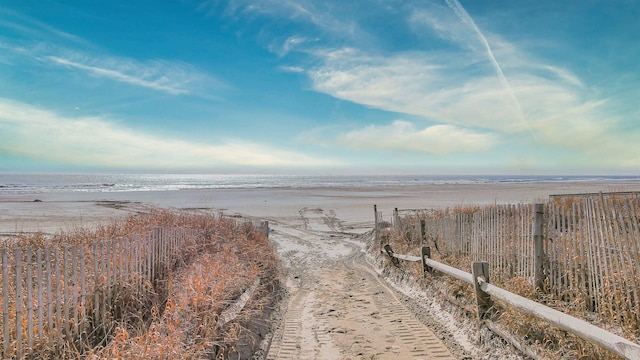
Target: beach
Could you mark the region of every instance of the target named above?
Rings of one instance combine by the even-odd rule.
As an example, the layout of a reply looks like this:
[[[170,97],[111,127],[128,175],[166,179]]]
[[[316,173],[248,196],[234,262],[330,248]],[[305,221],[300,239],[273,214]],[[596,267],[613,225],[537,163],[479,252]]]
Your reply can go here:
[[[301,209],[321,208],[326,211],[332,211],[339,220],[352,228],[370,228],[373,223],[373,208],[375,204],[385,217],[391,214],[394,208],[410,209],[440,208],[461,205],[481,204],[530,203],[548,199],[549,195],[560,194],[577,194],[618,191],[640,191],[640,180],[619,180],[615,181],[596,181],[466,184],[389,185],[360,187],[356,186],[336,186],[293,188],[243,188],[154,191],[92,192],[67,192],[0,194],[0,234],[41,231],[47,233],[83,226],[89,226],[153,207],[208,210],[227,215],[261,218],[289,218],[298,216]]]
[[[458,316],[438,299],[417,285],[401,285],[381,269],[384,258],[373,245],[374,204],[383,214],[383,219],[389,221],[395,208],[402,210],[438,208],[471,205],[532,203],[546,201],[550,195],[595,193],[619,191],[640,192],[640,178],[613,181],[577,181],[468,183],[362,186],[328,186],[168,190],[162,191],[69,191],[0,193],[0,237],[11,238],[21,232],[53,233],[97,224],[155,208],[181,209],[255,220],[268,220],[271,240],[282,263],[282,283],[287,292],[270,318],[269,332],[261,339],[255,358],[274,359],[304,358],[341,359],[369,358],[384,359],[409,358],[442,359],[487,358],[518,359],[523,357],[496,337],[477,343],[477,325],[467,318]]]

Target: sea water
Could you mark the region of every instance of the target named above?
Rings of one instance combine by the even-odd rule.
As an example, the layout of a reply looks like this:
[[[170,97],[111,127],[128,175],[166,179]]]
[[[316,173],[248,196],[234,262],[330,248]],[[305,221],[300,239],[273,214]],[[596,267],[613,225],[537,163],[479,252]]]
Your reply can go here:
[[[484,175],[480,176],[466,175],[462,176],[434,175],[349,175],[258,175],[170,174],[23,174],[0,173],[0,194],[80,192],[116,192],[139,191],[169,191],[193,189],[231,189],[254,188],[297,188],[342,187],[361,188],[387,186],[404,186],[438,184],[470,184],[517,183],[596,181],[608,181],[639,180],[640,176],[527,176]]]

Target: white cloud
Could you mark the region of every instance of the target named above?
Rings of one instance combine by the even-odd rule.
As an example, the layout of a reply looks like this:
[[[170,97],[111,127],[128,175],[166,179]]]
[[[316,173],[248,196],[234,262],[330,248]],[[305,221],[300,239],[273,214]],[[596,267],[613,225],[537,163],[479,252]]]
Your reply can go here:
[[[349,148],[381,151],[394,150],[405,150],[421,152],[437,155],[446,155],[456,152],[477,152],[487,150],[495,145],[498,140],[495,135],[475,132],[450,125],[435,125],[420,129],[416,128],[411,122],[396,120],[392,124],[380,126],[376,125],[371,125],[361,129],[352,131],[338,138],[339,143]]]
[[[309,41],[306,37],[296,36],[291,36],[284,41],[281,45],[273,45],[269,47],[270,51],[277,54],[278,56],[283,57],[289,53],[290,51],[294,50],[299,46]]]
[[[47,43],[37,43],[33,45],[23,46],[5,43],[0,37],[0,49],[8,50],[0,59],[15,65],[26,58],[38,61],[39,65],[46,64],[58,67],[63,67],[71,71],[79,71],[90,76],[103,78],[118,82],[162,92],[173,95],[189,94],[199,96],[205,96],[213,90],[219,90],[229,87],[209,74],[204,73],[188,63],[178,61],[158,60],[160,59],[142,61],[129,58],[109,56],[75,50],[71,50]]]
[[[314,3],[306,1],[290,0],[277,0],[275,1],[260,1],[261,6],[256,6],[252,9],[261,9],[258,11],[268,12],[272,11],[277,14],[287,16],[294,20],[302,19],[301,20],[310,22],[319,27],[326,30],[334,31],[342,29],[348,32],[352,30],[349,25],[341,22],[332,16],[327,12],[316,10]],[[258,3],[253,4],[257,5]]]
[[[157,60],[142,62],[124,58],[106,57],[91,57],[77,52],[61,56],[44,56],[46,60],[53,64],[83,71],[93,76],[101,77],[174,95],[189,94],[201,87],[203,83],[211,86],[220,87],[221,83],[207,75],[200,72],[186,63]]]
[[[518,138],[519,143],[561,149],[592,158],[593,163],[640,164],[640,149],[636,144],[640,134],[619,131],[615,115],[605,99],[591,99],[591,90],[585,87],[580,79],[568,70],[537,63],[512,48],[508,50],[499,45],[496,54],[505,59],[505,73],[509,74],[510,90],[505,87],[495,74],[488,59],[484,67],[478,67],[477,53],[439,51],[435,53],[408,52],[385,55],[373,55],[351,48],[314,52],[323,64],[307,71],[314,89],[338,98],[375,108],[406,114],[416,115],[434,122],[465,128],[483,129],[510,138]],[[513,102],[510,89],[519,100],[524,117]]]
[[[264,167],[304,167],[336,165],[333,161],[315,158],[299,153],[276,149],[263,145],[244,141],[230,140],[216,145],[196,143],[142,133],[100,117],[84,117],[72,118],[63,116],[19,102],[0,98],[0,150],[33,158],[87,166],[116,168],[161,169],[208,169],[218,166],[234,165]]]
[[[417,52],[402,53],[386,56],[372,56],[355,49],[347,48],[318,54],[323,60],[323,65],[309,71],[309,75],[316,90],[336,97],[372,107],[402,113],[416,115],[438,122],[513,132],[521,130],[522,125],[516,121],[518,113],[507,93],[499,81],[490,75],[467,78],[466,59],[450,57],[445,54],[435,55]],[[458,72],[450,70],[453,65]]]
[[[433,3],[425,3],[424,8],[416,9],[408,16],[408,24],[412,27],[414,32],[419,34],[427,31],[431,34],[449,43],[455,44],[463,48],[476,52],[483,52],[482,44],[478,42],[476,37],[469,31],[472,29],[469,24],[463,22],[446,6]]]
[[[312,0],[236,0],[234,1],[225,2],[226,8],[224,12],[227,15],[233,16],[240,12],[246,17],[252,15],[274,18],[280,20],[289,21],[305,25],[310,25],[324,33],[343,38],[368,38],[367,34],[359,28],[358,24],[349,17],[340,17],[341,12],[335,10],[341,3],[310,1]],[[206,11],[217,8],[220,2],[217,0],[207,0],[202,3],[199,8]]]
[[[2,18],[0,21],[0,27],[5,27],[20,34],[35,38],[46,40],[47,42],[52,41],[65,41],[86,46],[94,46],[82,38],[70,33],[66,32],[42,22],[36,19],[19,13],[2,7],[0,5],[0,17]]]
[[[34,40],[23,40],[17,39],[5,40],[0,36],[0,49],[8,50],[13,56],[31,58],[43,63],[64,67],[71,70],[78,70],[90,75],[174,95],[188,94],[203,95],[212,88],[217,89],[226,86],[218,80],[211,76],[200,71],[188,63],[158,59],[140,60],[135,60],[131,58],[111,56],[99,53],[92,44],[75,35],[60,30],[32,18],[11,11],[3,10],[0,6],[0,10],[7,13],[9,20],[0,21],[0,28],[7,27]],[[4,54],[0,56],[0,61],[13,64],[18,62]],[[72,50],[79,45],[87,51]],[[73,47],[65,47],[65,42]]]
[[[305,69],[301,67],[295,66],[282,66],[280,67],[279,67],[282,71],[296,73],[301,73],[305,72]]]

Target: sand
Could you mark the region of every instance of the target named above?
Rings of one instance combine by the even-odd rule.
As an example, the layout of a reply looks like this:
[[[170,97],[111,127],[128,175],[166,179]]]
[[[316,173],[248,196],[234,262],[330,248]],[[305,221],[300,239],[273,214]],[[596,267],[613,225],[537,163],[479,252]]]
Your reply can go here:
[[[640,181],[621,181],[555,182],[527,184],[506,183],[502,184],[459,184],[373,187],[369,188],[316,188],[294,189],[283,188],[195,190],[97,193],[79,192],[40,194],[0,194],[0,234],[37,231],[54,232],[80,226],[90,226],[99,222],[138,211],[144,211],[147,206],[198,209],[209,209],[231,215],[236,214],[260,218],[296,216],[301,208],[319,208],[333,211],[336,217],[354,227],[372,226],[373,220],[373,204],[387,217],[394,208],[409,209],[443,207],[468,204],[515,203],[526,203],[547,199],[550,194],[582,193],[605,191],[640,191]]]
[[[371,188],[336,188],[188,190],[159,192],[69,193],[0,195],[0,237],[10,237],[21,231],[50,233],[94,224],[156,207],[203,210],[229,215],[269,220],[271,231],[270,236],[283,263],[283,280],[287,294],[272,319],[273,331],[260,342],[259,358],[274,359],[386,359],[409,358],[431,359],[492,358],[515,359],[522,357],[499,340],[477,342],[477,326],[469,320],[455,316],[456,310],[449,311],[439,301],[412,281],[408,284],[383,274],[381,268],[382,256],[376,251],[366,253],[372,240],[371,230],[374,222],[374,203],[388,220],[394,209],[419,209],[474,204],[528,203],[545,200],[552,194],[578,194],[604,191],[640,191],[640,181],[590,182],[563,183],[390,186]]]

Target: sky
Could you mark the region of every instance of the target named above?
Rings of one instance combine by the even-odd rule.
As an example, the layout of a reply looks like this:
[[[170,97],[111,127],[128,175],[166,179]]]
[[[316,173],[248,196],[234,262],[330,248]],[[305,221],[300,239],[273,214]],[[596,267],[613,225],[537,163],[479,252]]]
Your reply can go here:
[[[520,0],[471,1],[459,0],[323,0],[229,0],[124,1],[6,0],[0,2],[0,171],[92,172],[99,171],[134,172],[352,174],[640,174],[640,2],[633,0],[592,1]]]

